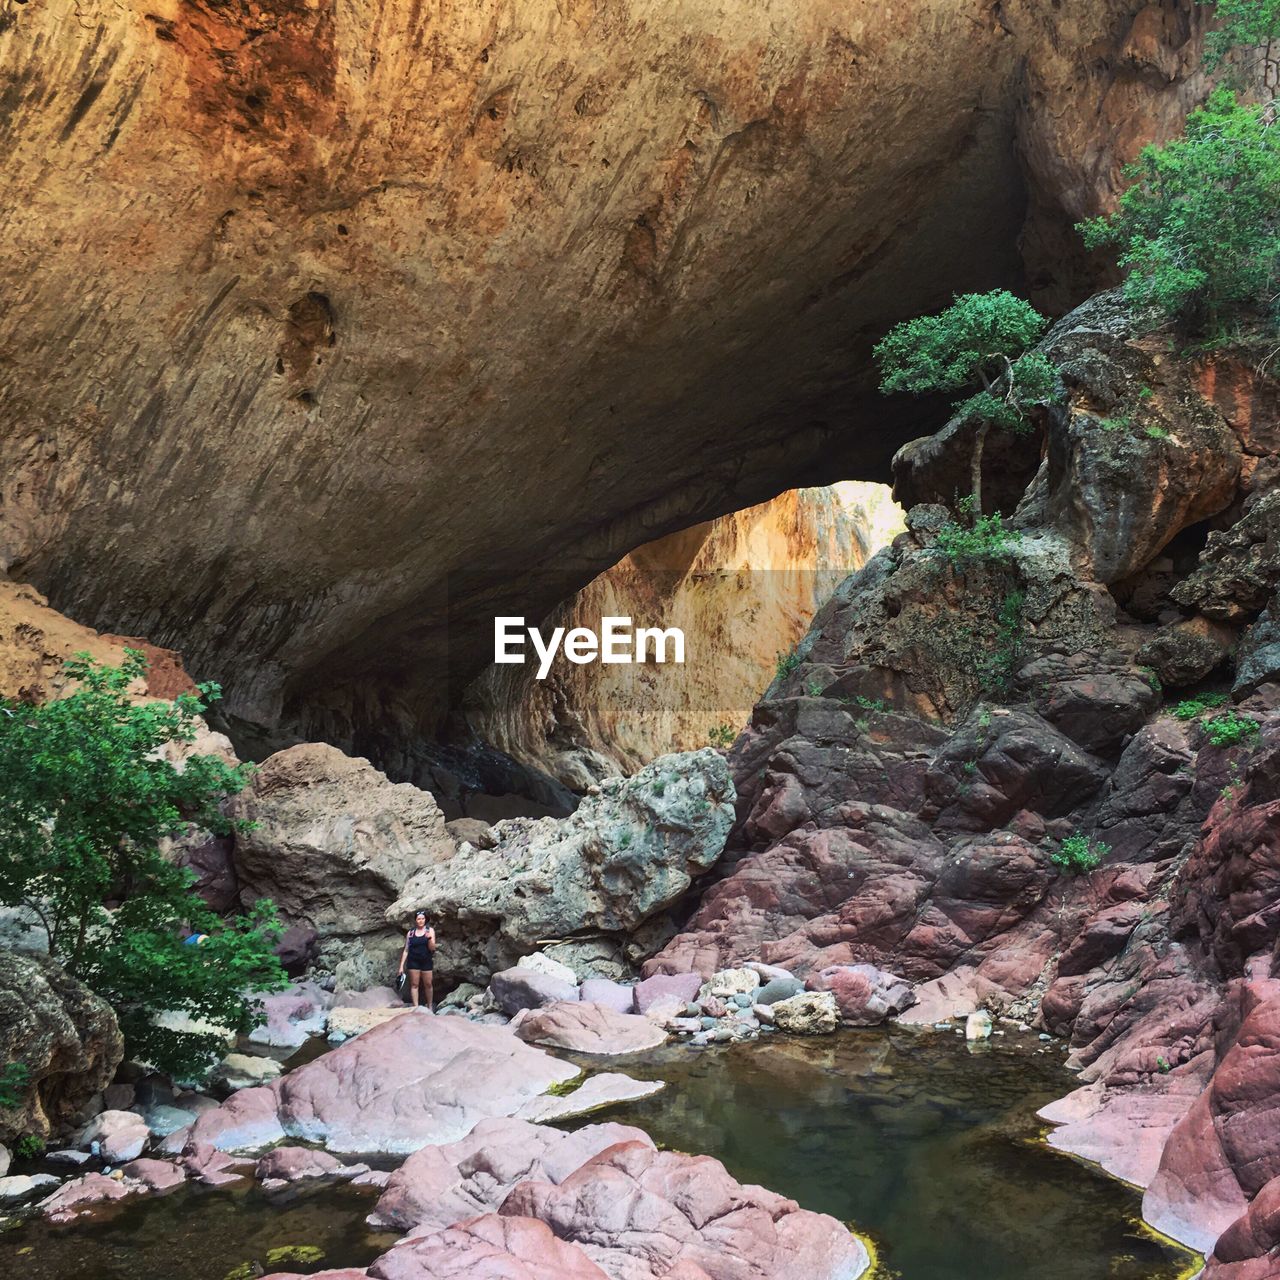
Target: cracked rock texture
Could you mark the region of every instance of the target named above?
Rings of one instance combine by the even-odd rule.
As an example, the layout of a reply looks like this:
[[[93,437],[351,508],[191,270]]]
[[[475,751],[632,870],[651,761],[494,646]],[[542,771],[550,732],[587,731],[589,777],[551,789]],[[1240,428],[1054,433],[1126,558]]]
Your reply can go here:
[[[75,620],[181,649],[197,677],[221,679],[243,731],[326,739],[414,777],[413,743],[483,662],[494,611],[540,615],[639,544],[802,484],[880,474],[922,411],[874,399],[866,353],[890,322],[943,303],[953,290],[1019,279],[1048,301],[1080,296],[1091,280],[1069,226],[1114,194],[1119,166],[1147,138],[1176,128],[1193,96],[1202,9],[1119,0],[991,6],[986,0],[914,0],[908,5],[630,0],[434,8],[403,0],[30,0],[0,13],[0,86],[6,159],[0,245],[5,300],[0,331],[0,568],[35,585]]]

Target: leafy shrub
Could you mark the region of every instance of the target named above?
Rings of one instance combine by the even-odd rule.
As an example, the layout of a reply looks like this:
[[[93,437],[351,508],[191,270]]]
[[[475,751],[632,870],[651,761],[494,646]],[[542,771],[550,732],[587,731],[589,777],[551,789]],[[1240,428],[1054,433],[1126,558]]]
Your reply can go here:
[[[1223,705],[1227,699],[1227,695],[1223,693],[1205,693],[1195,698],[1181,701],[1176,705],[1173,711],[1175,718],[1184,721],[1194,720],[1206,711]]]
[[[1110,850],[1110,846],[1103,843],[1093,843],[1084,835],[1078,832],[1065,838],[1057,850],[1050,854],[1050,862],[1069,873],[1076,874],[1091,871],[1099,866],[1103,858]]]
[[[1156,425],[1149,425],[1144,430],[1144,434],[1149,438],[1157,440],[1163,440],[1169,438],[1170,432],[1166,429]]]
[[[986,435],[990,426],[1016,431],[1031,429],[1030,408],[1051,398],[1056,384],[1056,371],[1044,355],[1030,350],[1046,329],[1048,321],[1028,303],[1005,290],[995,290],[988,293],[957,296],[951,306],[937,315],[914,318],[896,325],[873,350],[882,374],[882,392],[945,393],[975,389],[973,394],[954,403],[952,411],[978,425],[971,462],[971,482],[975,513],[981,513],[981,462]]]
[[[1211,718],[1204,723],[1204,727],[1211,744],[1218,747],[1231,746],[1255,738],[1260,732],[1258,723],[1250,718],[1238,715],[1233,711],[1228,711]]]
[[[255,1010],[252,993],[282,988],[286,979],[271,949],[281,930],[271,903],[259,902],[250,915],[229,923],[214,915],[191,890],[192,874],[163,859],[159,842],[196,824],[222,833],[229,829],[218,803],[243,787],[249,770],[210,755],[190,754],[180,770],[161,751],[168,742],[193,742],[203,710],[219,693],[213,684],[169,702],[134,703],[127,692],[148,666],[142,653],[129,649],[120,668],[103,665],[82,654],[66,668],[80,686],[66,697],[38,706],[6,704],[0,717],[0,904],[31,909],[48,932],[50,954],[114,1007],[129,1055],[187,1080],[200,1076],[223,1045],[221,1035],[159,1028],[153,1015],[165,1009],[232,1029],[246,1029]],[[200,945],[184,945],[184,926],[206,938]]]
[[[1251,50],[1253,55],[1243,58],[1245,77],[1255,73],[1259,60],[1274,68],[1276,57],[1275,47],[1280,41],[1280,0],[1196,0],[1202,4],[1213,4],[1217,28],[1207,33],[1205,40],[1205,67],[1211,71],[1217,70],[1230,55],[1241,48]],[[1268,78],[1274,88],[1275,77],[1273,73]]]
[[[731,747],[736,739],[737,734],[733,726],[727,723],[722,723],[712,727],[708,734],[711,745],[722,749],[727,749]]]
[[[46,1149],[46,1142],[40,1137],[33,1134],[27,1134],[18,1138],[13,1147],[14,1153],[19,1159],[28,1160],[36,1159],[43,1155]]]
[[[784,679],[796,670],[802,660],[797,653],[793,652],[785,655],[778,653],[774,678],[780,680]]]
[[[1005,527],[1001,513],[997,512],[987,516],[978,516],[969,528],[950,521],[941,526],[935,544],[953,566],[960,567],[970,562],[1006,559],[1011,556],[1013,547],[1021,538],[1021,532]]]
[[[1115,246],[1120,266],[1127,271],[1125,290],[1131,299],[1196,328],[1222,335],[1224,321],[1280,291],[1280,135],[1269,107],[1239,103],[1229,90],[1219,89],[1187,119],[1185,135],[1162,146],[1148,145],[1125,171],[1130,183],[1113,214],[1080,224],[1088,247]]]

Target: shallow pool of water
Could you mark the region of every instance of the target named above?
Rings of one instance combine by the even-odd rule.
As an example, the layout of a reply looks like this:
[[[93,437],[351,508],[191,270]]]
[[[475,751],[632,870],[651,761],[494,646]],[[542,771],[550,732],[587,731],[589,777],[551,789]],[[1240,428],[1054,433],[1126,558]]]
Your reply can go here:
[[[0,1235],[0,1276],[20,1280],[248,1280],[276,1270],[311,1272],[320,1269],[367,1265],[398,1237],[372,1231],[363,1222],[377,1198],[377,1189],[330,1186],[303,1188],[270,1197],[254,1186],[229,1189],[182,1188],[162,1197],[125,1201],[109,1209],[101,1220],[56,1226],[34,1221]]]
[[[770,1036],[755,1044],[694,1052],[678,1045],[607,1065],[639,1077],[666,1079],[669,1087],[652,1099],[594,1116],[636,1123],[665,1146],[717,1156],[742,1181],[757,1182],[849,1223],[874,1240],[883,1268],[877,1280],[896,1274],[907,1280],[1171,1280],[1187,1273],[1193,1258],[1141,1228],[1139,1193],[1043,1146],[1034,1110],[1074,1086],[1056,1046],[1046,1052],[1035,1036],[1002,1037],[972,1050],[952,1034],[901,1030],[846,1033],[807,1041]],[[59,1227],[33,1221],[0,1235],[0,1276],[36,1280],[240,1280],[278,1268],[303,1272],[367,1264],[392,1242],[364,1226],[376,1191],[340,1186],[266,1195],[257,1188],[222,1190],[187,1189],[114,1209],[104,1221]],[[283,1258],[271,1250],[302,1246],[320,1251],[316,1257]],[[593,1070],[601,1060],[577,1059]]]
[[[1035,1109],[1079,1083],[1063,1067],[1057,1045],[1045,1051],[1036,1036],[1005,1036],[972,1050],[954,1034],[901,1030],[844,1033],[811,1041],[771,1036],[755,1044],[700,1051],[673,1046],[621,1067],[632,1075],[669,1081],[667,1089],[650,1099],[608,1112],[607,1118],[635,1123],[670,1148],[715,1155],[739,1180],[764,1184],[812,1209],[834,1215],[874,1238],[886,1276],[898,1273],[906,1280],[1167,1280],[1187,1273],[1194,1258],[1140,1226],[1140,1193],[1042,1145]]]

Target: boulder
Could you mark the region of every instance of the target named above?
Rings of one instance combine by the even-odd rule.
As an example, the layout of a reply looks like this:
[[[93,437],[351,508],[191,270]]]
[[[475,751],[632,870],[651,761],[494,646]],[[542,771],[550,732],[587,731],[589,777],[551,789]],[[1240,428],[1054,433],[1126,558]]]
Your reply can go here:
[[[71,1126],[86,1104],[109,1084],[123,1056],[123,1043],[115,1015],[106,1002],[64,972],[56,962],[35,954],[0,951],[0,1062],[23,1065],[28,1072],[18,1105],[0,1110],[0,1141],[31,1133],[46,1138]]]
[[[1179,604],[1198,611],[1210,619],[1228,622],[1248,622],[1257,617],[1280,585],[1280,491],[1270,489],[1250,504],[1240,519],[1228,529],[1211,531],[1196,570],[1173,589],[1171,594]]]
[[[577,985],[535,970],[518,966],[492,975],[490,989],[499,1009],[510,1018],[522,1010],[540,1008],[551,1003],[576,1001],[579,997]]]
[[[768,1006],[778,1001],[785,1000],[806,990],[805,982],[789,975],[788,976],[772,978],[751,994],[755,1003]]]
[[[530,1178],[515,1185],[499,1210],[503,1218],[532,1218],[548,1224],[557,1239],[578,1246],[609,1275],[645,1280],[679,1276],[766,1276],[773,1280],[856,1280],[869,1265],[863,1245],[837,1220],[800,1209],[796,1204],[762,1188],[738,1184],[715,1159],[655,1150],[650,1142],[615,1143],[557,1183]]]
[[[254,1172],[256,1179],[270,1190],[292,1183],[305,1180],[351,1178],[367,1170],[367,1166],[359,1165],[348,1166],[326,1152],[303,1147],[286,1145],[272,1149],[256,1162]]]
[[[710,749],[660,758],[628,778],[609,778],[585,796],[577,811],[565,818],[509,819],[494,826],[492,848],[470,848],[452,860],[428,865],[412,878],[387,917],[400,928],[420,906],[432,914],[441,941],[436,966],[445,981],[483,977],[509,968],[545,940],[591,931],[622,939],[653,915],[677,900],[718,858],[733,818],[734,791],[723,756]]]
[[[199,1151],[205,1146],[227,1151],[258,1151],[288,1138],[322,1145],[332,1152],[410,1152],[427,1143],[455,1142],[485,1117],[515,1114],[529,1101],[577,1074],[577,1069],[518,1039],[505,1027],[484,1025],[459,1017],[442,1018],[407,1010],[402,1014],[264,1086],[240,1091],[216,1109],[199,1116],[187,1135],[175,1134],[166,1140],[166,1151]]]
[[[700,999],[709,996],[723,998],[755,992],[761,984],[759,974],[752,968],[740,967],[720,971],[712,975],[699,991]]]
[[[236,1090],[257,1086],[278,1077],[282,1071],[281,1064],[276,1059],[254,1055],[236,1053],[228,1055],[214,1068],[211,1078],[214,1084],[230,1090]]]
[[[285,922],[314,928],[321,940],[387,933],[386,911],[413,874],[429,864],[451,858],[455,849],[433,796],[407,783],[394,784],[365,760],[351,757],[329,745],[311,742],[277,752],[262,763],[249,785],[231,803],[232,816],[255,826],[235,835],[235,862],[244,906],[264,897],[274,900]]]
[[[516,967],[533,971],[555,979],[568,986],[577,987],[580,982],[574,969],[538,951],[529,955],[523,956],[517,961]]]
[[[829,991],[806,992],[776,1003],[771,1006],[774,1024],[781,1030],[798,1035],[816,1035],[834,1032],[840,1024],[840,1011],[835,995]]]
[[[299,1047],[309,1039],[324,1032],[327,1018],[327,1011],[333,1002],[333,997],[310,982],[278,992],[259,997],[262,1020],[248,1033],[248,1039],[253,1043],[282,1048]]]
[[[1154,671],[1162,686],[1172,688],[1181,688],[1196,684],[1216,669],[1231,654],[1239,632],[1234,628],[1199,616],[1163,626],[1141,646],[1136,655],[1136,660]]]
[[[515,1034],[523,1041],[599,1055],[616,1055],[643,1051],[665,1043],[666,1035],[649,1017],[619,1013],[607,1006],[576,1001],[552,1004],[527,1015],[516,1029]]]
[[[871,965],[830,966],[810,977],[806,985],[810,991],[830,991],[836,1000],[841,1020],[848,1025],[859,1026],[877,1025],[902,1012],[916,1001],[910,984],[900,977]],[[763,991],[756,995],[761,1002],[773,1006],[781,1002],[776,999],[766,999]]]
[[[402,1015],[409,1013],[410,1009],[401,1001],[392,1007],[357,1007],[335,1008],[329,1011],[327,1026],[330,1038],[335,1040],[357,1037]]]
[[[628,1014],[636,1011],[636,987],[626,985],[602,978],[589,978],[580,985],[579,997],[583,1002],[604,1005],[619,1013]]]
[[[668,997],[675,996],[686,1004],[696,999],[704,981],[698,973],[678,973],[670,974],[660,973],[647,978],[638,983],[634,989],[635,1011],[644,1015],[655,1002]]]
[[[619,1073],[603,1072],[589,1076],[581,1086],[569,1093],[559,1096],[551,1095],[533,1099],[522,1108],[515,1118],[545,1124],[582,1116],[622,1102],[635,1101],[652,1096],[666,1087],[663,1081],[640,1081]]]
[[[17,1204],[28,1201],[46,1193],[59,1185],[59,1180],[56,1176],[45,1174],[13,1175],[0,1177],[0,1204]]]
[[[513,1187],[527,1177],[556,1185],[590,1159],[620,1142],[653,1143],[640,1129],[616,1124],[593,1124],[568,1132],[523,1120],[494,1118],[480,1121],[471,1134],[453,1143],[423,1147],[412,1154],[391,1176],[368,1221],[376,1227],[406,1232],[440,1229],[477,1214],[498,1210]]]
[[[81,1133],[78,1144],[82,1150],[94,1149],[100,1151],[103,1161],[109,1164],[119,1164],[137,1158],[145,1148],[151,1136],[146,1121],[137,1113],[129,1111],[103,1111],[94,1118]]]

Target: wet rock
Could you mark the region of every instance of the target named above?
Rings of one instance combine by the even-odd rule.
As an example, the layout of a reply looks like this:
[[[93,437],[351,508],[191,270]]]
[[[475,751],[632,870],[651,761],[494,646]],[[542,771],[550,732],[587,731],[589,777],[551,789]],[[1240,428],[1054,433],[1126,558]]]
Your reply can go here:
[[[298,1181],[321,1179],[351,1179],[369,1170],[365,1165],[347,1165],[325,1152],[297,1146],[280,1146],[267,1153],[256,1163],[254,1173],[256,1178],[267,1189],[275,1189]]]
[[[517,1039],[509,1030],[454,1017],[442,1018],[407,1010],[403,1015],[369,1031],[263,1087],[239,1091],[218,1108],[199,1117],[187,1135],[172,1135],[166,1143],[205,1144],[227,1151],[260,1150],[288,1138],[321,1144],[333,1152],[408,1152],[424,1144],[454,1141],[485,1117],[515,1114],[528,1101],[578,1074],[575,1068]]]
[[[178,1186],[186,1181],[186,1171],[172,1162],[152,1159],[137,1159],[123,1165],[121,1172],[126,1180],[139,1183],[149,1192],[162,1192]]]
[[[600,1055],[613,1055],[643,1051],[666,1042],[666,1035],[649,1017],[619,1013],[606,1006],[576,1001],[549,1005],[527,1015],[514,1032],[523,1041]]]
[[[825,968],[808,978],[808,990],[832,992],[836,1000],[841,1020],[851,1026],[869,1026],[878,1025],[908,1008],[916,1000],[910,984],[900,977],[871,965],[840,965]],[[756,995],[765,1003],[776,1006],[777,999],[764,1000],[766,989]]]
[[[839,1009],[835,995],[829,991],[817,992],[806,992],[771,1005],[774,1024],[781,1030],[798,1035],[818,1035],[833,1032],[838,1028],[840,1021]]]
[[[546,1123],[588,1114],[608,1106],[627,1101],[634,1101],[654,1095],[664,1087],[663,1081],[639,1081],[618,1073],[605,1072],[590,1076],[579,1088],[563,1096],[548,1096],[531,1100],[517,1114],[517,1119]]]
[[[109,1084],[123,1056],[123,1043],[114,1013],[106,1002],[64,972],[55,961],[33,954],[0,951],[0,1062],[20,1064],[29,1072],[18,1105],[0,1111],[0,1141],[30,1133],[44,1138],[71,1125],[89,1100]]]
[[[967,1041],[982,1041],[990,1038],[993,1030],[993,1023],[990,1013],[984,1010],[979,1010],[968,1015],[965,1025],[965,1037]]]
[[[582,1250],[557,1238],[544,1224],[530,1218],[502,1216],[491,1214],[421,1237],[402,1242],[369,1266],[368,1275],[376,1280],[421,1280],[425,1276],[494,1278],[515,1277],[519,1280],[609,1280],[608,1274],[590,1261]]]
[[[586,796],[576,812],[564,819],[511,819],[495,825],[493,849],[469,850],[452,860],[423,869],[406,887],[387,917],[399,926],[420,906],[435,918],[440,939],[437,968],[445,980],[483,976],[504,970],[538,947],[539,940],[590,931],[621,937],[679,898],[693,879],[718,859],[733,817],[734,792],[725,761],[717,751],[705,750],[660,758],[631,777],[607,779]]]
[[[46,1193],[52,1188],[59,1186],[59,1180],[56,1176],[45,1174],[11,1175],[0,1177],[0,1203],[15,1204],[30,1200]]]
[[[522,1010],[536,1009],[555,1003],[573,1002],[579,999],[577,984],[531,969],[518,966],[492,975],[490,989],[499,1009],[510,1018]]]

